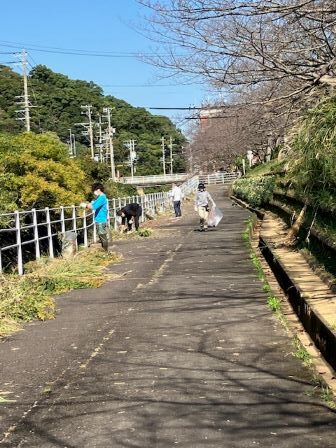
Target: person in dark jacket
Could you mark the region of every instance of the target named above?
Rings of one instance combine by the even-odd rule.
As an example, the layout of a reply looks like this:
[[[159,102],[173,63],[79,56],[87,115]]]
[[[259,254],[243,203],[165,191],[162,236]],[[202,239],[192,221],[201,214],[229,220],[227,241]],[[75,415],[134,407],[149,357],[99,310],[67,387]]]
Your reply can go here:
[[[139,204],[135,203],[131,203],[122,208],[118,211],[117,210],[117,215],[121,217],[122,219],[122,226],[125,226],[127,222],[127,231],[131,231],[133,222],[134,222],[135,226],[135,229],[138,230],[139,228],[139,218],[141,217],[142,213],[142,208]]]

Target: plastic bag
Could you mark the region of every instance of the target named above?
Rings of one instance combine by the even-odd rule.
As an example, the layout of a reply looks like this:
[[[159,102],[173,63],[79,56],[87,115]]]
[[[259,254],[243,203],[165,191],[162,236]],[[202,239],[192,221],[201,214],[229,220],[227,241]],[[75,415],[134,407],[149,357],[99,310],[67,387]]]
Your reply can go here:
[[[208,226],[212,227],[216,227],[222,219],[223,217],[224,216],[222,211],[217,207],[213,207],[210,212],[209,214],[208,221]]]

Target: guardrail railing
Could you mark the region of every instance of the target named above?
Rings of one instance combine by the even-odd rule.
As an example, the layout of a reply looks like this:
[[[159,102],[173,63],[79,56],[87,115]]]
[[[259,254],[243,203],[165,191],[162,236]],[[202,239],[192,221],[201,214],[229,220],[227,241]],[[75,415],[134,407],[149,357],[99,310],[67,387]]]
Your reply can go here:
[[[238,173],[233,172],[223,173],[219,172],[219,173],[210,174],[206,175],[200,175],[199,178],[200,182],[204,182],[206,184],[229,184],[239,177]]]
[[[175,174],[157,175],[143,176],[123,177],[119,179],[119,182],[127,184],[140,185],[152,184],[159,183],[168,183],[180,181],[183,181],[187,179],[189,175],[186,173],[179,173]]]
[[[88,247],[91,241],[97,242],[97,235],[93,212],[84,210],[76,205],[65,207],[37,209],[0,214],[0,273],[9,266],[17,267],[19,275],[24,274],[24,263],[39,258],[43,255],[53,258],[61,253],[62,248],[61,239],[68,230],[77,234],[76,243]],[[136,202],[142,206],[143,213],[142,222],[146,221],[147,215],[154,215],[159,211],[164,211],[172,207],[171,198],[167,192],[161,192],[143,195],[108,199],[108,226],[113,229],[117,228],[116,212],[125,205]],[[182,185],[182,189],[185,196],[197,188],[198,176],[194,176]]]

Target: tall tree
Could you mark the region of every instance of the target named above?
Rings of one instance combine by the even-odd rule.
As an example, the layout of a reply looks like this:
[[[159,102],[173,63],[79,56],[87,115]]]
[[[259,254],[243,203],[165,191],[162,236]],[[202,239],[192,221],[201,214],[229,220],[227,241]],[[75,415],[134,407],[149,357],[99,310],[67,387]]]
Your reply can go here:
[[[124,163],[127,159],[127,151],[123,143],[129,139],[135,139],[138,152],[138,172],[147,174],[161,172],[160,154],[161,136],[173,137],[177,154],[175,168],[184,169],[181,153],[181,147],[185,140],[181,131],[166,117],[152,115],[143,108],[137,108],[120,99],[110,96],[104,96],[101,87],[92,82],[73,80],[62,74],[56,73],[44,66],[38,65],[31,71],[28,81],[31,99],[35,107],[31,109],[32,118],[31,122],[33,131],[38,133],[51,131],[57,134],[64,143],[68,141],[70,127],[79,145],[79,153],[84,155],[88,152],[88,138],[82,135],[83,128],[75,124],[87,121],[87,117],[81,115],[81,105],[92,104],[92,115],[94,123],[98,121],[98,114],[102,112],[104,107],[112,107],[112,124],[117,130],[115,137],[115,156],[118,167],[126,173],[129,169]],[[5,66],[0,73],[0,130],[16,133],[23,130],[16,118],[15,96],[21,94],[22,86],[22,77]],[[98,143],[98,129],[94,126],[95,143]]]

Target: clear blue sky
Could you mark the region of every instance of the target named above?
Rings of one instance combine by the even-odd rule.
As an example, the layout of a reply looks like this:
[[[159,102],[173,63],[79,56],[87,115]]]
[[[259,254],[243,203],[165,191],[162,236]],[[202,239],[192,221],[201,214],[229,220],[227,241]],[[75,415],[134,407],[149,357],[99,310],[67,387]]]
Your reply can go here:
[[[134,27],[144,24],[144,15],[149,13],[134,0],[59,0],[55,1],[37,0],[4,2],[1,7],[0,51],[6,51],[12,48],[4,46],[17,42],[21,48],[39,45],[38,46],[80,49],[92,51],[119,52],[152,52],[155,45],[135,31]],[[170,107],[199,105],[206,93],[199,84],[183,86],[174,79],[160,79],[166,73],[133,57],[106,58],[58,54],[28,50],[34,61],[39,64],[43,64],[74,79],[91,80],[101,85],[115,85],[120,87],[104,87],[105,92],[126,100],[134,106],[151,106]],[[154,81],[160,85],[152,88],[134,86],[147,84]],[[0,54],[0,62],[6,62],[8,56]],[[171,117],[176,116],[177,112],[161,112]],[[159,84],[176,84],[178,85],[166,87]]]

